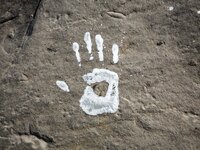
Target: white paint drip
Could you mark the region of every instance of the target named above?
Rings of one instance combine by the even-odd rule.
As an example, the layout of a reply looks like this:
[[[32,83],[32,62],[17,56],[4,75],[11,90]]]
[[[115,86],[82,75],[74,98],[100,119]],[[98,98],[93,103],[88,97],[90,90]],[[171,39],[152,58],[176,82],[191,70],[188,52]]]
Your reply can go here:
[[[94,58],[92,54],[91,53],[89,60],[93,60]]]
[[[81,97],[80,102],[80,106],[85,113],[89,115],[96,115],[106,113],[114,113],[118,110],[119,102],[118,82],[119,79],[117,73],[104,69],[99,69],[95,68],[92,73],[87,73],[87,74],[83,76],[84,81],[88,84],[90,85],[94,83],[105,81],[109,84],[108,89],[108,90],[105,97],[99,96],[95,94],[91,86],[87,86],[85,90],[84,91],[84,95]]]
[[[81,60],[81,59],[79,51],[79,44],[76,42],[74,42],[72,47],[76,54],[76,57],[80,67],[81,66],[81,62],[80,64]]]
[[[70,92],[68,85],[63,81],[57,80],[56,83],[57,86],[61,89],[66,92]]]
[[[103,51],[103,41],[104,41],[100,34],[99,34],[95,36],[95,39],[96,43],[99,56],[99,61],[103,61],[104,60]]]
[[[86,32],[84,36],[84,40],[87,46],[88,52],[90,55],[92,51],[92,43],[91,39],[90,32]]]
[[[112,48],[113,60],[113,61],[115,64],[118,63],[119,59],[118,52],[119,54],[119,48],[117,44],[113,44]]]
[[[91,39],[90,32],[86,32],[84,35],[84,41],[85,41],[88,52],[90,55],[90,56],[89,60],[93,60],[93,57],[91,53],[92,53],[92,43]]]
[[[196,14],[200,14],[200,10],[196,12],[198,13]]]
[[[173,11],[174,9],[173,5],[172,7],[171,5],[168,9],[170,10],[168,11]]]

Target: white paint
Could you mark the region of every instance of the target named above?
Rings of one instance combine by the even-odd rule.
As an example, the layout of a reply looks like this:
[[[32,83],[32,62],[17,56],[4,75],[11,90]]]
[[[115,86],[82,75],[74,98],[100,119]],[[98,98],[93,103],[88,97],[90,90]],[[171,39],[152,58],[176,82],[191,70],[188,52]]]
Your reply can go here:
[[[196,12],[198,13],[196,14],[200,14],[200,10]]]
[[[92,50],[92,43],[91,39],[90,32],[86,32],[84,35],[84,40],[86,44],[87,49],[89,54],[91,54]]]
[[[79,44],[76,42],[74,42],[72,47],[76,54],[76,57],[80,67],[81,66],[81,62],[80,64],[81,60],[81,59],[79,51]]]
[[[91,39],[90,32],[86,32],[84,35],[84,41],[85,41],[88,52],[90,55],[90,56],[89,60],[93,60],[93,57],[91,53],[92,53],[92,43]]]
[[[171,5],[168,9],[170,10],[168,11],[173,11],[174,9],[173,5],[172,7]]]
[[[61,89],[66,92],[70,92],[68,85],[63,81],[57,80],[56,83],[57,86]]]
[[[103,41],[104,41],[100,34],[99,34],[95,36],[95,39],[96,43],[99,56],[99,61],[103,61],[104,60],[103,51]]]
[[[113,44],[112,48],[113,60],[113,61],[115,64],[118,63],[119,59],[118,52],[119,54],[119,48],[117,44]]]
[[[92,54],[91,55],[89,59],[89,60],[93,60],[94,58]]]
[[[94,83],[105,81],[109,84],[108,89],[108,90],[105,97],[99,96],[95,94],[91,86],[87,86],[85,90],[84,89],[84,93],[80,100],[80,106],[85,113],[89,115],[96,115],[106,113],[114,113],[118,110],[119,102],[118,82],[119,78],[117,74],[117,73],[110,71],[106,69],[99,69],[95,68],[92,73],[87,73],[87,74],[83,76],[84,81],[89,85],[93,84]]]

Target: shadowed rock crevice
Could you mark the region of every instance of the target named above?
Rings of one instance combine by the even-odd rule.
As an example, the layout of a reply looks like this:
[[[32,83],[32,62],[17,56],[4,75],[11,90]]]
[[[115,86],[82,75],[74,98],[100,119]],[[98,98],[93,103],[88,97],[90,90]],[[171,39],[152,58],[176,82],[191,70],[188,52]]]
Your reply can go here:
[[[34,136],[39,139],[45,141],[46,143],[53,144],[54,142],[53,138],[45,134],[43,134],[34,128],[33,127],[32,125],[29,125],[29,131],[27,132],[18,132],[17,134],[20,136],[26,135],[29,136]]]

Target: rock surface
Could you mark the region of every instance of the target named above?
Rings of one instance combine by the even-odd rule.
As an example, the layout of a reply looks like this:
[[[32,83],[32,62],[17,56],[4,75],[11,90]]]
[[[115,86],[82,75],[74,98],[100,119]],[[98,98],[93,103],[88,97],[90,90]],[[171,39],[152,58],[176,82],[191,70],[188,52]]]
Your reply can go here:
[[[82,149],[88,150],[99,149],[115,150],[130,149],[189,149],[196,150],[200,149],[200,16],[197,12],[200,8],[200,1],[196,0],[182,1],[166,0],[162,1],[158,0],[81,0],[0,0],[0,131],[0,150],[18,150],[47,149],[51,150]],[[81,75],[91,72],[93,68],[106,68],[119,74],[120,109],[117,113],[94,116],[86,115],[79,106],[79,101],[86,86]],[[95,34],[101,34],[104,39],[104,60],[104,64],[99,62],[94,40]],[[91,32],[93,46],[94,61],[88,61],[89,56],[83,38],[86,31]],[[80,46],[80,54],[82,58],[82,68],[78,66],[72,47],[72,42],[78,42]],[[114,43],[118,43],[120,56],[118,64],[113,64],[111,48]],[[70,93],[63,92],[55,84],[57,80],[65,80],[70,87]],[[174,7],[173,11],[169,11],[170,6]]]

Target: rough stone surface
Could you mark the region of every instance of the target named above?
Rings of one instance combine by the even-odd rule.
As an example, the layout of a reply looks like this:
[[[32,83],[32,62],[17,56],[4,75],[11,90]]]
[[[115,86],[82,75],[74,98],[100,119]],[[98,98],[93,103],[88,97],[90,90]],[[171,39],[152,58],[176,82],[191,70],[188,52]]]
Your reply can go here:
[[[200,15],[196,13],[200,8],[200,0],[185,0],[179,1],[167,0],[60,0],[14,0],[0,0],[0,150],[27,150],[38,149],[61,150],[72,149],[89,150],[100,149],[119,150],[126,149],[130,150],[137,149],[188,149],[196,150],[200,149]],[[107,114],[96,116],[89,116],[84,113],[79,106],[79,101],[86,85],[82,79],[82,75],[91,72],[93,68],[106,68],[117,73],[119,77],[120,109],[116,114]],[[96,34],[101,34],[104,39],[105,51],[104,65],[98,61],[98,54],[94,52],[94,61],[88,61],[89,56],[83,38],[86,31],[91,33],[94,47],[94,38]],[[80,52],[82,59],[82,68],[78,66],[71,44],[76,41],[80,44]],[[111,48],[113,43],[118,43],[120,56],[118,64],[112,64]],[[56,80],[65,80],[70,87],[70,93],[62,92],[55,84]],[[170,6],[174,7],[173,11],[167,10]],[[96,47],[92,50],[97,52]]]

